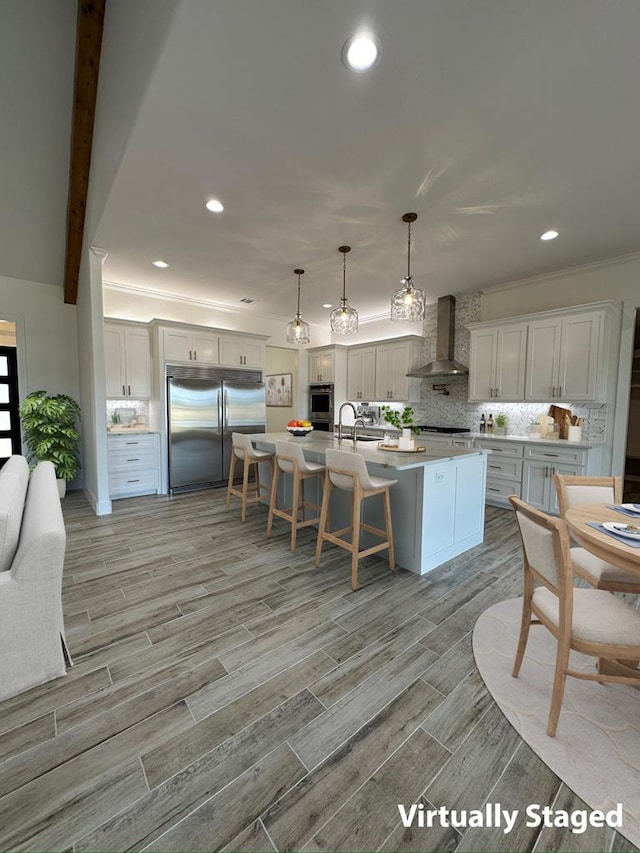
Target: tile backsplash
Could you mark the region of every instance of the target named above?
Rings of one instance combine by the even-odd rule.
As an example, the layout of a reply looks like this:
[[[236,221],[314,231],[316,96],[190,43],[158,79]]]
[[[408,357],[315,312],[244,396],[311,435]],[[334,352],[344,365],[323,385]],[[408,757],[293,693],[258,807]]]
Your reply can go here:
[[[112,416],[118,410],[135,410],[136,414],[136,418],[144,418],[145,425],[149,423],[149,403],[145,400],[141,401],[127,398],[120,400],[110,399],[106,401],[107,419],[107,423],[111,424],[112,420]]]

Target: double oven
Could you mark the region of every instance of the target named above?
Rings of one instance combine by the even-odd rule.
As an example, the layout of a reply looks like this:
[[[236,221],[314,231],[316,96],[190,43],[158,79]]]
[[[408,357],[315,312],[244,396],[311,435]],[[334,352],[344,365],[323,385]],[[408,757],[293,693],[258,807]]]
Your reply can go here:
[[[309,387],[309,419],[314,429],[320,431],[333,431],[334,425],[334,388],[333,384],[311,384]]]

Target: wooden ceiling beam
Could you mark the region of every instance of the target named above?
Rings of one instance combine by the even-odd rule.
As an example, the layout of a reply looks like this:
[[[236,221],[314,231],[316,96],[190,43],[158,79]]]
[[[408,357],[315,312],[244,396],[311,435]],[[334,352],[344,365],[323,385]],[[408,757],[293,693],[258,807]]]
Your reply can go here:
[[[106,0],[78,0],[73,114],[72,120],[65,264],[64,279],[64,303],[76,304],[90,169],[92,144],[104,18]]]

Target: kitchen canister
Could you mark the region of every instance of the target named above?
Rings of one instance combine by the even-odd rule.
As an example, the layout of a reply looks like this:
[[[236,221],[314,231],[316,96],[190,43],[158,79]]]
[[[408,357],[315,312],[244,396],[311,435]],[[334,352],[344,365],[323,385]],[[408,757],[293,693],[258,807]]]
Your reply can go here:
[[[567,429],[567,439],[570,441],[575,441],[577,442],[582,440],[582,425],[575,426],[571,425]]]

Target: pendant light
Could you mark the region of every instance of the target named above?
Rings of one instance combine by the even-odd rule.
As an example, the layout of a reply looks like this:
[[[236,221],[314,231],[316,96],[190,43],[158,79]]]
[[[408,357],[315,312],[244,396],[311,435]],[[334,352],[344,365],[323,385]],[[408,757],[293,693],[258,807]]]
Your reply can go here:
[[[411,223],[416,221],[417,213],[407,213],[402,216],[402,221],[408,223],[407,266],[407,275],[401,282],[403,286],[394,292],[391,303],[391,320],[401,322],[423,320],[425,315],[425,291],[415,289],[410,269],[411,233]]]
[[[346,254],[352,250],[349,246],[342,246],[337,250],[343,254],[343,294],[341,300],[341,306],[331,311],[330,316],[331,332],[335,334],[345,335],[356,334],[358,330],[358,311],[348,305],[346,295]]]
[[[294,319],[287,324],[287,330],[286,339],[288,343],[303,344],[308,344],[310,341],[310,329],[309,324],[302,319],[300,312],[300,277],[304,274],[304,270],[299,268],[294,270],[294,274],[298,275],[297,296],[297,310]]]

